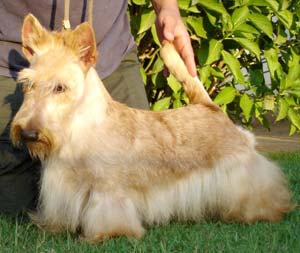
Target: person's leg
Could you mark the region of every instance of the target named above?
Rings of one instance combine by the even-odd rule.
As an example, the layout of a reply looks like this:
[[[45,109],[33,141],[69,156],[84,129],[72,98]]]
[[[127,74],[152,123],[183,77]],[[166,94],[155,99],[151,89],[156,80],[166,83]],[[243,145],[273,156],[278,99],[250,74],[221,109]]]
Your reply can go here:
[[[137,52],[134,50],[125,56],[117,70],[115,71],[109,76],[103,80],[104,85],[113,98],[118,101],[126,104],[131,107],[142,109],[149,109],[149,104],[147,98],[143,81],[140,72],[139,67],[140,65],[137,56]]]
[[[11,78],[0,76],[0,213],[4,213],[15,214],[19,213],[23,210],[33,208],[37,198],[38,189],[37,185],[40,169],[39,163],[36,161],[32,161],[25,149],[17,149],[12,146],[9,136],[9,125],[12,118],[18,109],[22,101],[22,91],[20,86],[16,85],[16,82]]]

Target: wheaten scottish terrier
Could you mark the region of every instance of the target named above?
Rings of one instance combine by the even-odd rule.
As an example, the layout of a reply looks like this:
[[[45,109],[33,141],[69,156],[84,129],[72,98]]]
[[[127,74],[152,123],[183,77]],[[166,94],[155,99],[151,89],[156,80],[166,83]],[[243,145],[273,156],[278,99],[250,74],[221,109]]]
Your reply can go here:
[[[24,21],[22,29],[23,52],[32,65],[20,73],[19,80],[24,86],[24,102],[12,122],[11,136],[15,145],[25,142],[32,156],[40,158],[43,166],[38,210],[33,220],[46,229],[52,231],[68,230],[72,232],[81,231],[83,238],[92,241],[100,241],[108,237],[124,235],[140,238],[144,232],[143,224],[164,224],[172,219],[197,221],[207,217],[217,217],[226,221],[254,222],[258,220],[277,221],[292,208],[291,197],[280,169],[255,151],[255,139],[250,133],[234,125],[222,111],[212,102],[199,81],[190,77],[181,60],[171,44],[166,43],[162,50],[162,58],[169,69],[183,84],[184,88],[190,99],[191,105],[183,108],[159,112],[144,111],[130,108],[113,100],[107,92],[93,67],[97,57],[95,38],[91,26],[87,23],[80,24],[76,29],[59,32],[50,32],[45,30],[34,16],[28,15]]]

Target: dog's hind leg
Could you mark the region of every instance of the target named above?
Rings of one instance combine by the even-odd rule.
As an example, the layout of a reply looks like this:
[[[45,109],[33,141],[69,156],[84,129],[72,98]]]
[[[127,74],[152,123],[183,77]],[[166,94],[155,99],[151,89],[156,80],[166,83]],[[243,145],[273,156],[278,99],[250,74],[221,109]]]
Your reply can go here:
[[[257,153],[254,153],[250,161],[237,170],[232,170],[236,172],[230,174],[230,184],[236,186],[228,189],[232,201],[228,203],[227,210],[230,211],[222,217],[226,220],[236,220],[248,223],[251,223],[260,220],[275,222],[280,220],[284,214],[292,210],[293,209],[293,205],[291,201],[291,196],[282,173],[276,165]]]
[[[129,237],[140,238],[144,232],[138,213],[132,201],[127,197],[121,195],[121,194],[101,192],[91,192],[90,197],[81,217],[81,226],[83,239],[92,242],[100,242],[111,237],[121,236],[123,235]]]

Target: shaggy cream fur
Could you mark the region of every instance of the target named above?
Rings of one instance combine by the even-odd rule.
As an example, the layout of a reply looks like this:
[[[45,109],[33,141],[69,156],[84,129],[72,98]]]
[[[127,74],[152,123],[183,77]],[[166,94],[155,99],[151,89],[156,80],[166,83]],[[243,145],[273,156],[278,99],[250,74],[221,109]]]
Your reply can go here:
[[[80,231],[85,239],[95,242],[113,236],[125,235],[140,238],[144,232],[143,224],[163,224],[173,219],[197,221],[207,217],[217,217],[226,221],[254,222],[258,220],[277,221],[292,208],[291,198],[283,175],[278,167],[255,151],[255,140],[252,134],[234,125],[222,111],[211,100],[199,80],[189,76],[184,64],[171,44],[165,43],[162,52],[162,58],[169,69],[181,82],[191,102],[189,106],[179,109],[162,112],[143,111],[131,108],[112,100],[92,66],[96,62],[97,54],[93,30],[88,23],[82,24],[72,31],[47,32],[32,15],[28,15],[24,21],[22,32],[24,53],[32,65],[20,73],[19,80],[24,84],[25,100],[12,123],[11,134],[14,144],[24,141],[33,157],[41,159],[43,166],[38,211],[33,217],[35,222],[46,229],[53,231],[69,230],[73,232]]]

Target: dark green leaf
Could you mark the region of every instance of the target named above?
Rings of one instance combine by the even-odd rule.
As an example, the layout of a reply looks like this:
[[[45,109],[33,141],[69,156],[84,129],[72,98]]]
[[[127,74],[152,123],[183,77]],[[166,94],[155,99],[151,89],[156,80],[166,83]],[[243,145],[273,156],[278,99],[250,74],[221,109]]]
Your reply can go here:
[[[189,104],[189,99],[184,91],[182,94],[182,98],[181,99],[187,104]]]
[[[140,34],[148,30],[154,24],[156,16],[155,12],[153,10],[151,11],[145,11],[141,16],[141,20],[140,27],[137,33]]]
[[[154,111],[162,111],[168,109],[170,105],[171,97],[164,97],[166,98],[161,99],[156,102],[155,103],[152,107],[151,109]]]
[[[222,29],[224,33],[230,33],[233,29],[233,24],[231,18],[231,16],[229,15],[222,15],[221,17],[222,25]]]
[[[289,136],[291,136],[296,133],[297,129],[292,123],[290,126],[290,129]]]
[[[155,87],[158,88],[162,88],[167,84],[166,79],[163,75],[162,71],[164,67],[164,64],[160,57],[157,57],[152,68],[152,71],[155,73],[151,75],[151,80],[154,85],[155,83]]]
[[[221,106],[221,110],[227,115],[227,105],[225,104]]]
[[[249,7],[250,5],[259,6],[268,6],[267,2],[266,1],[256,0],[250,0],[248,3]]]
[[[211,67],[211,74],[216,77],[220,79],[224,79],[224,75],[219,68],[215,67]]]
[[[151,32],[153,39],[157,46],[158,44],[159,48],[161,45],[159,40],[158,37],[155,24],[154,23],[151,27]]]
[[[189,7],[187,11],[190,13],[194,13],[197,14],[201,12],[197,7],[198,6],[192,6],[190,7]]]
[[[300,98],[300,81],[299,79],[297,83],[296,81],[296,85],[295,85],[295,81],[294,83],[293,81],[291,86],[296,86],[298,87],[293,88],[288,90],[287,93],[293,95],[298,98]]]
[[[225,87],[225,88],[221,90],[214,100],[215,103],[219,105],[222,105],[231,103],[234,99],[236,95],[236,89],[232,87]]]
[[[261,31],[265,33],[268,37],[272,39],[273,28],[272,25],[271,21],[264,15],[256,13],[249,14],[249,19],[256,28]]]
[[[209,43],[209,47],[208,56],[206,60],[205,65],[208,65],[220,59],[221,49],[222,51],[223,47],[222,41],[214,40],[216,39],[211,39]]]
[[[188,10],[190,6],[191,1],[189,0],[178,0],[178,5],[180,9],[184,10]]]
[[[282,0],[278,1],[280,2],[280,9],[283,10],[287,9],[291,4],[293,2],[290,0]],[[298,6],[299,8],[299,5]]]
[[[232,55],[228,52],[224,50],[221,51],[223,59],[227,66],[230,70],[234,77],[237,83],[243,84],[244,82],[244,78],[240,68],[240,64],[238,60]]]
[[[205,83],[210,75],[210,70],[211,70],[210,66],[203,66],[205,67],[201,67],[199,70],[200,80],[203,82],[201,83]]]
[[[164,64],[161,58],[160,57],[156,57],[158,58],[156,59],[152,68],[153,72],[156,72],[157,73],[163,70],[164,66]]]
[[[243,48],[247,49],[256,56],[257,59],[260,59],[260,49],[257,43],[249,40],[245,38],[241,38],[233,37],[235,38],[231,38],[240,44]]]
[[[249,97],[246,93],[244,93],[241,98],[240,101],[240,106],[244,114],[246,121],[249,121],[253,107],[254,103]]]
[[[212,15],[214,14],[210,12],[212,11],[206,10],[205,11],[205,12],[210,23],[213,27],[216,27],[217,25],[217,19],[216,15]]]
[[[179,90],[181,90],[182,86],[172,74],[170,74],[170,75],[167,79],[168,84],[170,88],[171,88],[174,93],[178,93]]]
[[[196,52],[196,55],[200,65],[203,66],[205,65],[205,63],[207,60],[209,52],[209,45],[207,40],[204,40],[202,44],[201,42],[200,48],[197,48],[195,52]]]
[[[275,41],[274,39],[275,44],[281,44],[286,43],[286,42],[288,38],[288,36],[286,32],[287,32],[286,28],[285,28],[282,26],[277,26],[277,31]]]
[[[179,108],[183,106],[183,104],[180,99],[176,99],[175,101],[174,99],[173,106],[174,109]]]
[[[146,74],[144,69],[141,65],[140,70],[140,72],[142,77],[143,83],[146,84],[147,80]]]
[[[174,92],[173,91],[172,96],[176,101],[176,99],[180,99],[181,97],[181,93],[180,92],[176,93]]]
[[[250,69],[249,71],[250,79],[249,77],[250,83],[253,86],[258,87],[262,85],[264,81],[264,77],[263,72],[261,69]]]
[[[278,0],[277,1],[275,0],[265,0],[265,1],[274,11],[278,11],[279,7],[279,5]]]
[[[290,11],[286,10],[282,10],[277,13],[277,15],[279,19],[284,25],[285,27],[289,29],[289,27],[290,29],[293,23],[293,15]]]
[[[293,108],[289,108],[288,112],[288,116],[290,120],[297,129],[300,130],[300,117],[299,113],[296,112]]]
[[[260,123],[261,124],[263,125],[264,121],[262,106],[262,102],[259,101],[255,103],[255,116],[256,118]]]
[[[264,115],[264,111],[262,107],[262,103],[261,101],[257,101],[256,103],[255,101],[255,116],[260,123],[265,127],[269,129],[270,129],[270,125],[269,122]]]
[[[202,38],[207,38],[207,33],[205,29],[204,28],[203,23],[203,19],[204,18],[200,17],[189,16],[187,19],[187,23],[191,26],[194,31],[195,31],[196,35]]]
[[[276,49],[272,48],[271,48],[267,50],[264,50],[264,54],[266,58],[268,65],[269,70],[271,75],[271,78],[274,80],[280,80],[283,74],[283,71],[281,66],[278,60],[278,53]]]
[[[232,15],[232,18],[233,26],[236,27],[244,23],[248,17],[249,11],[248,7],[246,5],[240,8],[235,9]]]
[[[280,80],[280,89],[281,91],[286,89],[288,88],[290,84],[289,84],[290,82],[289,77],[285,74],[283,74]]]
[[[285,97],[285,99],[289,105],[290,106],[297,106],[296,101],[295,103],[295,98],[290,96],[286,96],[288,97]]]
[[[275,105],[275,97],[272,95],[268,95],[264,97],[263,104],[263,109],[266,110],[274,111]]]
[[[300,78],[300,67],[299,56],[295,55],[293,55],[292,60],[291,60],[289,65],[288,76],[290,79],[291,80],[296,81],[294,80],[299,80]]]
[[[276,118],[276,121],[279,121],[287,117],[288,109],[289,109],[289,105],[286,101],[285,99],[280,97],[278,103],[279,109],[278,114]]]
[[[154,87],[159,89],[163,88],[167,86],[167,81],[162,72],[161,72],[151,75],[151,79],[152,83],[154,86]]]
[[[137,5],[145,5],[147,1],[145,0],[132,0],[133,3]]]
[[[224,15],[229,15],[223,5],[222,2],[220,2],[216,0],[199,0],[199,4],[205,8]]]
[[[257,36],[250,33],[247,33],[243,32],[236,30],[238,31],[234,31],[233,35],[236,37],[242,38],[246,38],[246,39],[254,41],[257,37]]]
[[[234,28],[234,31],[238,31],[242,32],[249,33],[257,35],[261,33],[257,30],[257,29],[250,25],[245,23],[242,24]]]

